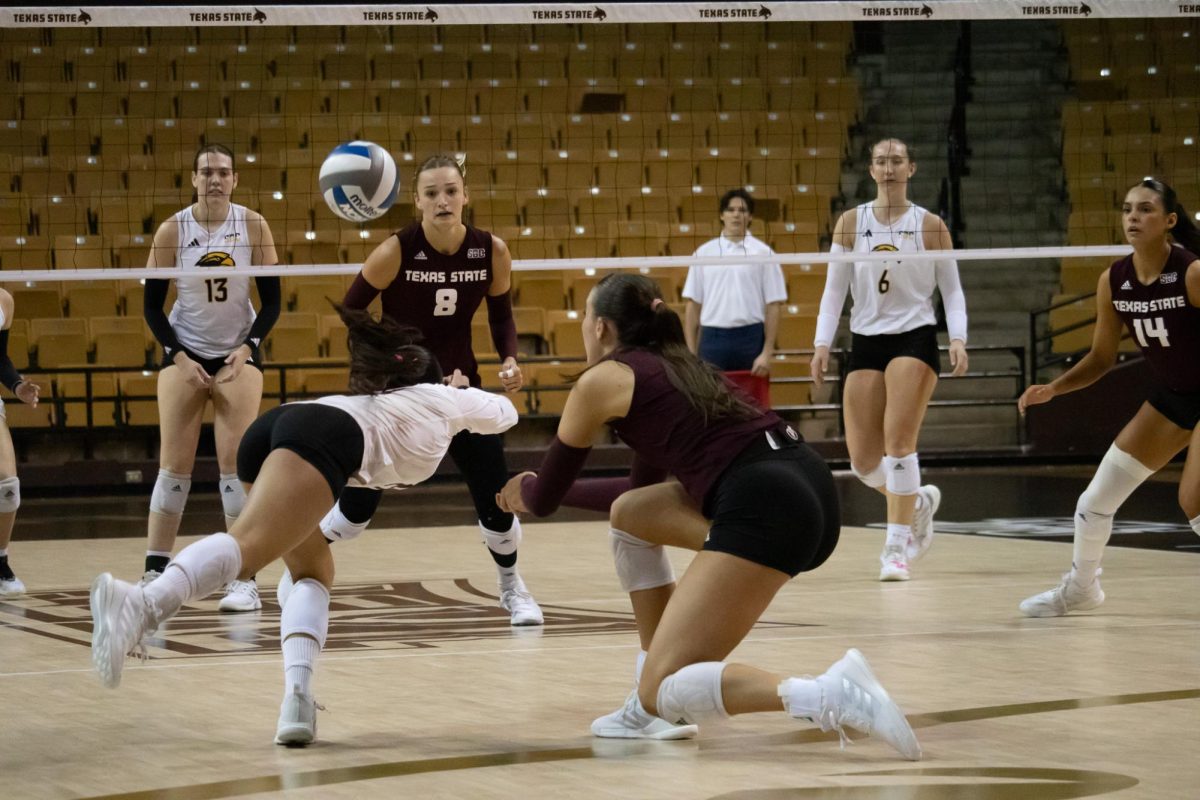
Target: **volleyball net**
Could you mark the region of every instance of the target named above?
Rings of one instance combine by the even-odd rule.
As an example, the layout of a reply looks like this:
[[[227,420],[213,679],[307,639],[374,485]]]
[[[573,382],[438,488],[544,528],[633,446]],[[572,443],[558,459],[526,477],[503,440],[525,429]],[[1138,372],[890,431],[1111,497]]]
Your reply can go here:
[[[1200,6],[1115,0],[1059,4],[1014,1],[922,2],[884,2],[176,7],[7,8],[0,11],[0,190],[0,282],[21,284],[18,317],[139,314],[138,282],[156,226],[192,200],[192,158],[202,144],[223,143],[235,153],[239,181],[233,200],[262,212],[273,230],[286,279],[288,311],[303,312],[352,274],[372,248],[415,215],[407,176],[424,157],[437,151],[465,154],[470,221],[505,238],[516,260],[515,303],[544,313],[577,311],[598,270],[638,268],[655,276],[676,303],[690,253],[720,232],[719,197],[730,188],[745,188],[755,200],[752,233],[772,246],[789,279],[789,315],[811,318],[819,300],[831,229],[840,212],[876,196],[867,163],[870,144],[886,136],[906,140],[918,164],[908,199],[943,216],[954,237],[973,318],[998,337],[1023,336],[1027,312],[1094,289],[1099,273],[1123,247],[1118,208],[1126,189],[1148,174],[1165,178],[1194,212],[1199,203]],[[366,226],[344,222],[326,208],[316,181],[321,162],[335,145],[355,138],[378,142],[392,153],[406,180],[391,212]],[[809,347],[802,324],[784,347]]]

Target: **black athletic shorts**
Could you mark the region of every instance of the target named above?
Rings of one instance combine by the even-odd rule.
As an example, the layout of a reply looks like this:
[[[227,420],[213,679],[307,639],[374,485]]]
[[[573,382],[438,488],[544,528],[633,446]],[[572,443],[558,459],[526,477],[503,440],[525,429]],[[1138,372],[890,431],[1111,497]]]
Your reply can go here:
[[[337,498],[350,476],[361,468],[364,451],[364,438],[361,428],[351,415],[341,409],[317,403],[296,403],[279,406],[268,411],[250,425],[240,443],[237,456],[238,479],[246,483],[254,483],[266,459],[273,450],[280,448],[291,450],[319,471],[330,486],[333,498]]]
[[[1186,430],[1194,430],[1200,421],[1200,392],[1194,393],[1182,393],[1160,386],[1153,393],[1148,400],[1151,406],[1157,410],[1171,422]]]
[[[215,376],[220,369],[226,366],[225,359],[229,356],[213,358],[203,357],[185,348],[180,348],[190,359],[199,363],[204,370],[210,377]],[[260,355],[258,350],[253,350],[250,357],[245,363],[256,368],[261,372]],[[173,354],[169,358],[165,354],[160,368],[165,368],[174,365]]]
[[[773,429],[757,435],[722,474],[705,499],[704,514],[712,523],[703,549],[727,553],[783,572],[791,577],[819,567],[833,552],[840,534],[840,508],[832,474],[822,458],[805,443],[792,439],[784,429]]]
[[[918,359],[929,365],[935,374],[940,374],[941,364],[936,335],[936,327],[931,325],[896,334],[864,335],[855,333],[852,337],[852,349],[847,370],[849,372],[864,369],[885,371],[890,361],[898,357],[910,357]]]

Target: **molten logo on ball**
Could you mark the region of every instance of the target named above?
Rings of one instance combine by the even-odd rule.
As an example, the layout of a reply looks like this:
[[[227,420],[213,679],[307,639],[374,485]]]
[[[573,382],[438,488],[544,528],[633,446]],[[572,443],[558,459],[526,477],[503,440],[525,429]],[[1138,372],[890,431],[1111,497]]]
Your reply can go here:
[[[394,160],[386,149],[372,142],[353,141],[336,146],[323,163],[319,175],[320,188],[325,201],[334,214],[348,221],[362,223],[381,217],[394,204],[399,188],[399,176]]]

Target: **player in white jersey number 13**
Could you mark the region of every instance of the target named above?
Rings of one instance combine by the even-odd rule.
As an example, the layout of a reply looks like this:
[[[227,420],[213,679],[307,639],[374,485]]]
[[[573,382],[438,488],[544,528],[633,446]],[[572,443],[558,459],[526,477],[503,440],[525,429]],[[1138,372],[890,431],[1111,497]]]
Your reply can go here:
[[[245,430],[258,414],[263,384],[259,347],[281,312],[280,278],[255,277],[261,303],[257,315],[250,303],[250,276],[186,277],[176,280],[177,299],[168,316],[163,312],[170,281],[147,279],[144,310],[147,323],[164,350],[157,385],[160,433],[160,468],[151,497],[144,581],[160,575],[169,560],[189,492],[205,408],[212,402],[221,500],[228,528],[240,512],[246,498],[235,472],[236,450]],[[164,221],[155,235],[148,261],[148,267],[228,267],[273,266],[278,260],[270,228],[259,213],[230,201],[238,182],[232,152],[220,144],[208,144],[195,155],[192,180],[196,201]],[[223,611],[252,611],[261,608],[254,579],[232,583],[219,606]]]

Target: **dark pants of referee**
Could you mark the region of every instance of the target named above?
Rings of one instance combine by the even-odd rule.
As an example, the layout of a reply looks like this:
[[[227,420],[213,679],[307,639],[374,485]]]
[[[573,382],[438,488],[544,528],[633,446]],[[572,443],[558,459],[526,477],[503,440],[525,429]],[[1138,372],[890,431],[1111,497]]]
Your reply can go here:
[[[765,329],[762,322],[750,325],[731,328],[723,328],[702,326],[700,330],[699,357],[722,371],[742,371],[752,369],[755,358],[762,352],[765,339]]]

